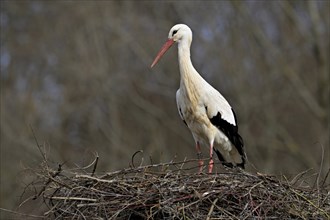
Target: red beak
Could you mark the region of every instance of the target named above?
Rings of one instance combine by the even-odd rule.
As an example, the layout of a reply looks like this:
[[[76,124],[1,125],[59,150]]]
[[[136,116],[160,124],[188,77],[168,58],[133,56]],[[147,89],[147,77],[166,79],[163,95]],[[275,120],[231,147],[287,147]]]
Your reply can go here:
[[[151,68],[155,65],[166,52],[174,43],[175,42],[171,39],[168,39],[164,45],[163,46],[158,53],[156,57],[151,65]]]

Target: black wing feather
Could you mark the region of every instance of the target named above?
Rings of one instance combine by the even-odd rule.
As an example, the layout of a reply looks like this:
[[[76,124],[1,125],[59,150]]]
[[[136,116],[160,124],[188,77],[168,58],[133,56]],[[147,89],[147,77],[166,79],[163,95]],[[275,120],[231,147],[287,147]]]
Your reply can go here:
[[[242,156],[242,163],[237,165],[239,166],[243,168],[244,168],[245,160],[244,145],[242,137],[239,135],[238,130],[236,115],[232,108],[232,111],[234,115],[236,126],[223,119],[222,118],[220,112],[218,112],[216,116],[212,117],[210,120],[212,124],[222,131],[236,148],[241,156]],[[217,150],[214,152],[216,152],[219,158],[219,160],[223,162],[223,157],[220,152]],[[221,157],[219,155],[220,153]]]

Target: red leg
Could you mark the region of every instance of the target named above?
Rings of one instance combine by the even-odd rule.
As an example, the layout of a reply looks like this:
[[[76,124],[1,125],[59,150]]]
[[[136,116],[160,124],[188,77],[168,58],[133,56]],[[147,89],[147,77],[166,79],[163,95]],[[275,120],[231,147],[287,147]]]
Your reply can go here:
[[[213,158],[213,143],[211,143],[210,146],[210,156],[209,167],[208,172],[211,173],[212,173],[214,163]]]
[[[201,148],[199,143],[197,140],[196,145],[196,149],[199,161],[198,160],[199,168],[199,173],[202,173],[203,166],[204,162],[201,157]]]

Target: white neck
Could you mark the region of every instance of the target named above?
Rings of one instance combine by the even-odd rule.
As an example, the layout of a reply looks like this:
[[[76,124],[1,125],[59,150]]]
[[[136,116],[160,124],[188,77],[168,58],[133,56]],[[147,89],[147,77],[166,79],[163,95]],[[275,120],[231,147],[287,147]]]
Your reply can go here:
[[[184,40],[178,43],[178,54],[180,73],[181,78],[180,83],[180,89],[183,95],[185,95],[187,99],[189,99],[191,103],[197,103],[200,95],[199,92],[200,92],[201,84],[204,80],[195,69],[192,64],[190,56],[190,43],[188,40]]]
[[[186,40],[182,40],[178,45],[178,54],[179,64],[181,79],[180,83],[180,87],[190,87],[194,85],[195,79],[199,78],[200,76],[193,66],[191,61],[190,54],[190,43]]]

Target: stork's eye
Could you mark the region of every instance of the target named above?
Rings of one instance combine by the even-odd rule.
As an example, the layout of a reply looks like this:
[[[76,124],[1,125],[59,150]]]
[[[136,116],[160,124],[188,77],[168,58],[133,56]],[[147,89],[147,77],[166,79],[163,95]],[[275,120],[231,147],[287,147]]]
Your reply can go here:
[[[173,37],[177,32],[179,30],[174,30],[172,34]]]

